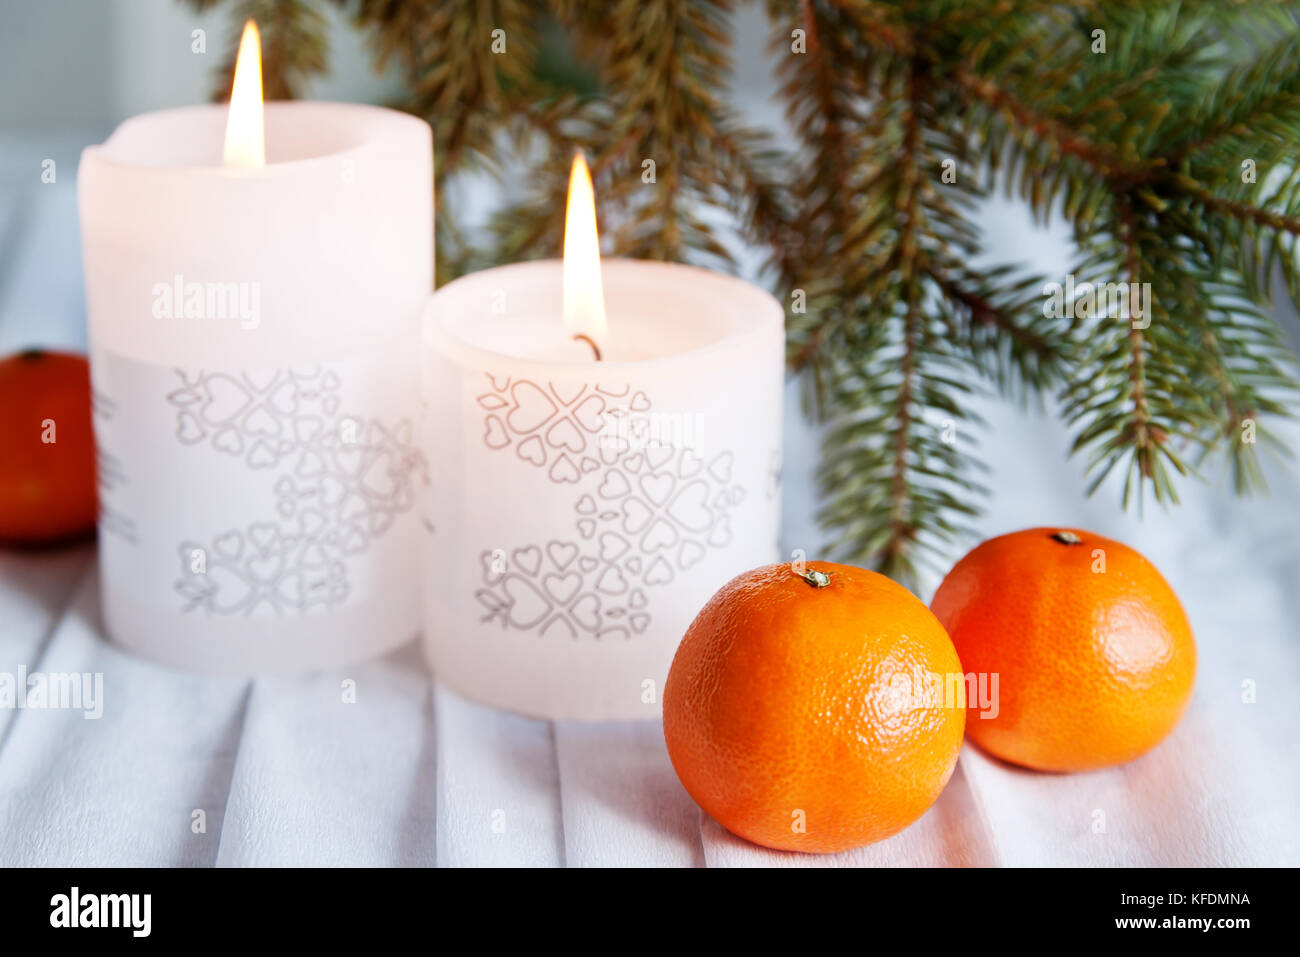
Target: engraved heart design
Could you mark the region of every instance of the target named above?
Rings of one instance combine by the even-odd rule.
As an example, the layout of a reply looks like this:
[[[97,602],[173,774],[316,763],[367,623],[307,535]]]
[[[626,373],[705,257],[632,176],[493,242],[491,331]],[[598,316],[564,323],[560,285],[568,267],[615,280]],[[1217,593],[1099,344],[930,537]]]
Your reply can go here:
[[[233,378],[223,373],[217,373],[207,377],[204,386],[208,397],[201,410],[202,416],[210,423],[223,423],[232,420],[244,411],[250,401],[250,397],[243,385]]]
[[[675,480],[668,472],[649,474],[641,477],[639,484],[642,491],[650,502],[657,506],[661,506],[666,503],[674,488]]]
[[[566,605],[576,595],[582,584],[582,577],[577,571],[564,573],[550,573],[543,577],[543,585],[547,593],[560,605]]]
[[[259,551],[266,551],[274,544],[279,535],[279,530],[274,524],[261,522],[251,525],[248,532],[249,539]]]
[[[381,500],[390,499],[398,491],[397,478],[400,474],[400,465],[390,450],[375,455],[360,477],[360,482],[367,493]]]
[[[277,436],[280,431],[280,423],[264,408],[260,406],[253,409],[243,421],[244,430],[250,434],[271,437]]]
[[[542,466],[546,460],[546,452],[540,439],[536,436],[531,436],[521,443],[516,450],[518,457],[536,466]]]
[[[611,471],[606,473],[604,480],[597,490],[598,496],[608,499],[617,498],[630,493],[630,488],[626,478],[619,471]]]
[[[322,432],[324,428],[324,422],[317,416],[304,416],[294,420],[294,433],[297,440],[302,443],[308,443],[314,441]]]
[[[718,521],[716,525],[711,532],[708,539],[709,544],[715,547],[725,547],[731,543],[732,539],[732,533],[729,516],[724,515]]]
[[[320,480],[319,492],[321,504],[328,507],[333,507],[341,501],[347,492],[347,488],[333,476],[327,475]]]
[[[682,450],[678,471],[679,477],[686,479],[690,478],[697,474],[703,466],[703,460],[699,457],[695,455],[689,450]]]
[[[541,561],[541,550],[536,546],[529,546],[521,548],[516,548],[512,553],[512,559],[516,566],[522,569],[529,575],[536,575],[540,567]]]
[[[647,526],[655,515],[644,503],[636,499],[627,499],[623,504],[623,510],[624,516],[623,527],[625,531],[634,534],[638,533]]]
[[[313,478],[324,473],[326,466],[323,458],[319,453],[309,450],[304,450],[300,456],[294,470],[295,475],[302,478]]]
[[[280,602],[301,610],[305,599],[305,588],[301,574],[296,572],[290,572],[278,581],[275,586],[275,596]]]
[[[709,464],[709,473],[720,483],[726,483],[730,481],[734,459],[733,453],[729,451],[720,454]]]
[[[550,612],[551,604],[528,580],[516,575],[508,575],[502,582],[502,590],[508,598],[508,620],[517,628],[530,629],[540,622],[544,616]]]
[[[339,471],[349,476],[356,476],[360,471],[364,463],[364,457],[361,449],[357,446],[348,444],[336,448],[333,454],[333,459]]]
[[[211,607],[214,611],[225,613],[237,611],[246,604],[252,593],[252,585],[233,570],[223,566],[210,567],[207,575],[211,597]]]
[[[364,551],[368,544],[368,536],[362,524],[352,524],[347,529],[343,543],[343,549],[346,553],[354,555]]]
[[[365,516],[369,512],[370,504],[361,494],[352,493],[347,495],[340,505],[339,510],[341,518],[346,522],[353,522]]]
[[[678,532],[670,523],[661,518],[652,523],[641,541],[641,547],[644,552],[650,552],[673,546],[678,540]]]
[[[557,398],[562,405],[568,406],[574,403],[582,394],[586,387],[584,383],[570,382],[548,382],[552,394]]]
[[[678,554],[677,562],[679,569],[686,570],[703,560],[706,554],[704,547],[694,540],[688,540],[683,542]]]
[[[645,577],[646,584],[650,585],[667,584],[673,580],[673,570],[661,555],[656,558],[647,570]]]
[[[270,554],[252,559],[246,564],[251,575],[260,582],[271,582],[279,575],[283,567],[283,557],[277,554]]]
[[[577,502],[575,509],[578,514],[593,514],[596,510],[596,505],[590,494],[584,494]]]
[[[653,468],[659,468],[667,463],[672,457],[673,453],[673,449],[669,446],[656,443],[647,448],[645,453],[647,461]]]
[[[323,514],[314,509],[303,510],[299,517],[299,534],[305,537],[311,537],[317,535],[326,526],[326,520]]]
[[[518,433],[529,433],[537,429],[552,418],[558,410],[556,405],[546,393],[534,383],[525,380],[516,383],[511,391],[515,406],[507,416],[507,423],[511,429]]]
[[[595,531],[596,525],[595,521],[589,518],[578,520],[577,527],[581,536],[585,540],[590,539]]]
[[[486,410],[494,411],[508,405],[507,399],[496,393],[487,393],[477,397],[477,401],[480,406]]]
[[[595,586],[597,590],[609,595],[619,595],[626,591],[628,586],[626,580],[616,566],[608,566],[598,579]]]
[[[643,633],[649,624],[650,620],[649,616],[645,614],[635,614],[629,620],[633,631],[638,634]]]
[[[603,532],[599,538],[600,550],[600,559],[609,562],[615,561],[628,551],[630,543],[619,534],[611,532]]]
[[[632,609],[639,609],[645,607],[647,600],[645,592],[638,588],[633,590],[629,598],[629,604]]]
[[[488,415],[485,421],[484,443],[490,448],[495,450],[503,448],[511,443],[503,421],[497,415]]]
[[[579,566],[583,572],[589,573],[597,567],[599,563],[596,557],[590,556],[584,556],[579,559]]]
[[[650,429],[649,422],[643,418],[631,418],[626,428],[628,446],[638,448],[645,448],[648,444]]]
[[[279,457],[276,451],[264,441],[259,440],[250,452],[247,463],[254,468],[261,468],[272,467],[278,463]]]
[[[570,615],[577,624],[586,630],[594,633],[600,625],[600,600],[595,594],[587,593],[580,597],[570,608]]]
[[[565,449],[574,453],[581,453],[586,447],[586,440],[577,427],[569,418],[561,418],[549,427],[545,433],[545,437],[548,444],[555,448]]]
[[[563,454],[553,464],[549,472],[551,479],[558,483],[577,483],[582,475],[567,454]]]
[[[572,417],[582,428],[593,434],[599,431],[603,424],[603,416],[606,405],[604,400],[596,395],[590,395],[571,411]]]
[[[243,440],[238,431],[232,428],[227,428],[217,433],[213,440],[213,446],[220,451],[235,455],[243,454]]]
[[[298,397],[298,385],[290,378],[280,385],[267,400],[269,406],[276,411],[285,416],[293,416],[297,414],[299,406]]]
[[[195,416],[187,410],[178,415],[178,429],[177,436],[182,443],[191,445],[203,440],[207,434]]]
[[[702,480],[698,479],[690,482],[678,493],[668,508],[668,514],[683,527],[695,531],[703,531],[709,527],[713,517],[708,507],[709,485]]]
[[[547,553],[555,567],[562,571],[570,565],[577,556],[579,549],[575,543],[552,541],[547,546]]]

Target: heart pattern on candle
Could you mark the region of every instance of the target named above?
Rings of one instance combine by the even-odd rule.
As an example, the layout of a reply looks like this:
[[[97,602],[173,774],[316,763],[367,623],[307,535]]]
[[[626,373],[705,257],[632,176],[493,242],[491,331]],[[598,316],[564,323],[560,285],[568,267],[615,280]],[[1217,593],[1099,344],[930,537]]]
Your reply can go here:
[[[574,484],[612,460],[600,437],[610,424],[610,415],[622,406],[639,411],[650,407],[644,392],[630,395],[628,387],[614,388],[604,385],[541,384],[525,379],[502,379],[487,375],[489,389],[476,397],[477,404],[486,412],[483,437],[488,448],[495,450],[513,447],[520,459],[545,471],[551,481],[561,484]]]
[[[226,454],[244,457],[252,468],[272,468],[302,444],[304,435],[310,436],[323,429],[327,420],[336,417],[341,379],[336,371],[315,368],[274,370],[267,374],[246,371],[238,374],[176,371],[182,384],[166,396],[169,403],[178,408],[177,437],[184,445],[195,445],[210,439],[212,447]]]
[[[484,610],[483,620],[549,637],[633,638],[651,624],[651,593],[706,559],[710,551],[727,546],[732,541],[731,511],[744,500],[746,489],[734,481],[735,455],[728,450],[706,454],[703,450],[657,443],[647,416],[652,404],[644,392],[604,384],[568,387],[487,376],[489,388],[476,397],[485,412],[484,443],[492,451],[512,449],[515,457],[540,470],[553,483],[575,485],[574,516],[576,539],[484,553],[481,587],[473,593]]]
[[[543,546],[533,545],[515,549],[508,556],[502,551],[481,553],[484,586],[474,593],[484,611],[482,621],[500,623],[501,627],[536,631],[545,638],[628,638],[645,630],[651,619],[639,610],[646,606],[646,596],[640,588],[633,588],[613,564],[587,563],[578,542],[554,540]]]
[[[735,457],[730,452],[721,452],[706,463],[691,449],[658,448],[625,456],[619,464],[609,468],[596,494],[617,507],[599,511],[589,526],[579,517],[579,536],[596,538],[603,556],[634,553],[647,585],[665,584],[704,559],[709,549],[728,545],[731,540],[730,511],[744,499],[744,487],[731,482]],[[574,510],[580,515],[593,509],[594,503],[581,499]]]
[[[412,421],[404,419],[389,427],[378,420],[340,414],[342,378],[335,369],[271,369],[254,373],[177,373],[182,384],[165,398],[177,409],[177,439],[187,446],[209,445],[217,454],[238,456],[250,470],[271,470],[276,477],[268,486],[268,505],[277,515],[217,534],[209,544],[189,539],[178,546],[182,577],[174,583],[186,610],[222,614],[293,614],[344,605],[351,592],[348,561],[363,553],[403,515],[415,506],[417,483],[428,481],[427,464],[414,442]]]

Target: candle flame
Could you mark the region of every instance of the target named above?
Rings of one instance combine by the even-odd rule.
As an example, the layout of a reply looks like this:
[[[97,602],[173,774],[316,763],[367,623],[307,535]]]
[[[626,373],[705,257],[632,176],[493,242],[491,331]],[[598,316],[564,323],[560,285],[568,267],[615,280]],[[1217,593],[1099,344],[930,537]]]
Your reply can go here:
[[[579,151],[575,156],[570,175],[566,213],[563,255],[563,318],[567,331],[575,336],[586,336],[596,346],[605,339],[607,330],[601,275],[599,245],[592,179],[584,155]]]
[[[224,144],[223,161],[226,166],[243,167],[261,167],[265,165],[262,80],[261,71],[260,36],[256,23],[250,18],[244,25],[237,56]]]

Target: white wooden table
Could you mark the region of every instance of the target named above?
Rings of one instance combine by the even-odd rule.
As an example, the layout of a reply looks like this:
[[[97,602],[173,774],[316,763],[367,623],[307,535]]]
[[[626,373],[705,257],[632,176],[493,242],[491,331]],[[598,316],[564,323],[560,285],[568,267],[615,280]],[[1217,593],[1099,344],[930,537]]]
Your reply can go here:
[[[342,673],[254,681],[200,679],[163,670],[120,653],[100,635],[94,546],[35,553],[0,551],[0,673],[103,673],[103,714],[94,721],[73,710],[0,710],[0,865],[998,865],[1125,865],[1300,864],[1300,765],[1294,754],[1300,727],[1300,485],[1274,470],[1272,500],[1240,502],[1213,487],[1187,489],[1186,504],[1172,513],[1149,508],[1145,520],[1118,512],[1112,488],[1085,501],[1077,464],[1064,460],[1068,439],[1054,421],[980,400],[989,429],[983,443],[997,494],[980,526],[988,534],[1039,524],[1080,525],[1128,542],[1151,557],[1182,596],[1196,631],[1201,665],[1193,705],[1174,735],[1152,754],[1121,768],[1081,775],[1041,775],[1004,766],[968,746],[944,795],[918,823],[887,842],[826,859],[769,852],[734,838],[698,811],[670,770],[658,723],[596,725],[528,720],[468,703],[431,682],[413,648]],[[82,139],[0,142],[0,353],[31,344],[84,346],[73,170]],[[785,546],[817,554],[810,477],[817,437],[801,425],[792,399],[787,442]],[[40,185],[40,158],[58,158],[59,183]],[[355,679],[358,701],[344,704],[340,682]],[[1045,238],[1025,233],[1022,246],[1042,247]],[[1300,449],[1300,429],[1287,436]]]

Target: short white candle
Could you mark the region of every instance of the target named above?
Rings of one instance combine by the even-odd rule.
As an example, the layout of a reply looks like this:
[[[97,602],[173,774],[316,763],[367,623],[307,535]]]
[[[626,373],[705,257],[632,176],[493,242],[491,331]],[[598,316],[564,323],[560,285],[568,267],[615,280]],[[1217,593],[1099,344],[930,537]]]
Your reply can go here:
[[[222,165],[228,108],[218,104],[155,113],[125,121],[104,144],[83,153],[79,185],[101,489],[100,556],[104,621],[112,639],[173,666],[204,671],[249,673],[333,666],[370,656],[412,638],[419,628],[417,499],[427,478],[413,430],[417,389],[413,348],[421,309],[432,287],[432,145],[427,123],[393,111],[358,105],[306,102],[265,105],[266,165]]]
[[[427,543],[425,649],[436,676],[468,697],[535,716],[592,720],[656,716],[667,668],[686,627],[713,592],[737,573],[777,559],[784,336],[782,307],[769,294],[740,280],[687,266],[613,259],[602,270],[608,326],[598,363],[586,343],[574,342],[560,321],[563,267],[559,261],[528,263],[479,272],[452,282],[434,295],[424,321],[423,400],[432,492]]]

